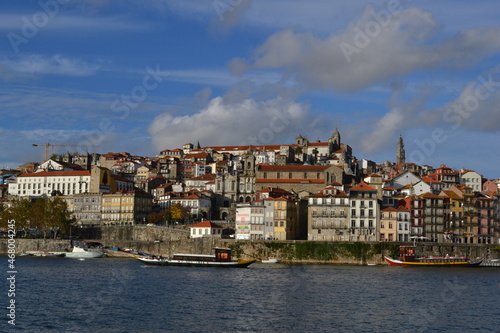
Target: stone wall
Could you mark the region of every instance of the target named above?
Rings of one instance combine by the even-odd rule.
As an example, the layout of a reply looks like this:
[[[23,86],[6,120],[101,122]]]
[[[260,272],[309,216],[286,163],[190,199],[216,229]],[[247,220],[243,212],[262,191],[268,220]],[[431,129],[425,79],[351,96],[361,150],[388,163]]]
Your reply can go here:
[[[23,253],[29,251],[55,251],[53,252],[65,251],[71,248],[71,244],[70,240],[39,239],[16,239],[15,245],[15,249],[16,253]],[[0,254],[6,254],[8,249],[8,239],[0,239]]]
[[[182,227],[176,228],[136,226],[132,227],[107,227],[102,229],[102,238],[100,242],[109,247],[116,247],[133,249],[138,251],[167,256],[177,253],[187,253],[212,254],[214,246],[227,246],[233,248],[233,258],[242,258],[246,259],[275,257],[280,259],[284,262],[297,263],[325,263],[348,264],[384,264],[383,255],[397,257],[400,243],[376,242],[323,242],[301,241],[239,241],[210,237],[190,239],[188,229]],[[416,253],[425,256],[438,256],[453,255],[488,258],[500,258],[500,249],[499,245],[457,244],[420,243]],[[16,239],[16,253],[22,253],[28,251],[63,251],[70,248],[70,240],[34,239]],[[0,239],[0,254],[7,254],[7,239]],[[107,251],[111,253],[117,251]]]

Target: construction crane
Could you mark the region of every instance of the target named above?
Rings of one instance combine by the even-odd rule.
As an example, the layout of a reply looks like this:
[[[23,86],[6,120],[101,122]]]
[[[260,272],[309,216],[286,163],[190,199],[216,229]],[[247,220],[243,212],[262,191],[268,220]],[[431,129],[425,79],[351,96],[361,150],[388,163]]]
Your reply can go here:
[[[44,146],[45,148],[45,160],[46,162],[49,158],[49,147],[57,146],[68,147],[98,147],[100,146],[92,145],[84,145],[66,144],[52,144],[46,143],[48,144],[32,144],[32,146]]]

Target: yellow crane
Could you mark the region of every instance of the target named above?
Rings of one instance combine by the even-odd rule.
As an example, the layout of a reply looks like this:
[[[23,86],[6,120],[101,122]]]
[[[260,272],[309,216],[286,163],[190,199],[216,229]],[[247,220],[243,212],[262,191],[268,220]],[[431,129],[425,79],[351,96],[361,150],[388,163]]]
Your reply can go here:
[[[48,143],[46,144],[32,144],[32,146],[44,146],[45,148],[45,160],[46,162],[49,158],[49,147],[57,146],[70,147],[98,147],[100,146],[92,145],[84,145],[66,144],[52,144]]]

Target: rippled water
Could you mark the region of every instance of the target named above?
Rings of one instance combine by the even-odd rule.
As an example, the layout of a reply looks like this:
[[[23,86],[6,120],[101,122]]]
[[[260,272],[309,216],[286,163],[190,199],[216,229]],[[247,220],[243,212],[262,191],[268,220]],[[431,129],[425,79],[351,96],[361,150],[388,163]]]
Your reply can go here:
[[[254,264],[247,269],[188,268],[176,267],[146,267],[134,259],[114,259],[108,258],[84,260],[61,258],[23,258],[17,258],[16,329],[34,332],[314,332],[500,332],[500,270],[496,268],[408,268],[377,266],[366,266]],[[8,290],[4,280],[2,288]]]

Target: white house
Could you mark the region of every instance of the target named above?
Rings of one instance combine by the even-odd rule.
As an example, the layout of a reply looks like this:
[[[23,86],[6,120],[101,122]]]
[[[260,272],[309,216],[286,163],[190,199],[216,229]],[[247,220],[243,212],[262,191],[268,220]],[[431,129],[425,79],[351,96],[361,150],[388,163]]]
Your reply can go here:
[[[221,236],[223,227],[214,223],[210,221],[205,220],[197,224],[190,226],[190,237],[193,238],[199,238],[205,236],[216,236],[220,237]]]
[[[251,203],[238,204],[236,207],[235,228],[236,226],[236,239],[264,239],[265,229],[264,231],[265,214],[266,208],[262,201],[255,201]]]
[[[390,182],[390,186],[391,186],[399,190],[400,189],[407,185],[414,184],[418,183],[421,179],[420,177],[409,171],[405,171],[392,179]]]
[[[43,171],[35,173],[23,173],[17,176],[16,182],[8,184],[8,188],[9,194],[16,196],[37,196],[46,195],[50,196],[53,191],[58,191],[63,195],[71,195],[81,193],[88,192],[90,188],[91,176],[91,171],[85,170],[80,171]]]
[[[460,172],[460,176],[459,180],[460,184],[462,184],[472,188],[474,192],[480,192],[482,189],[482,176],[476,172],[471,170],[463,170]]]

